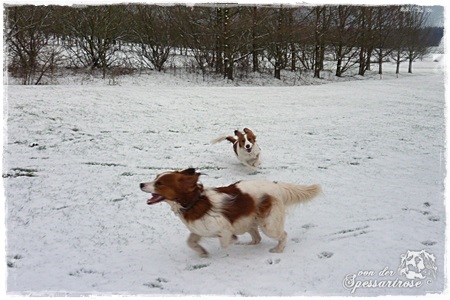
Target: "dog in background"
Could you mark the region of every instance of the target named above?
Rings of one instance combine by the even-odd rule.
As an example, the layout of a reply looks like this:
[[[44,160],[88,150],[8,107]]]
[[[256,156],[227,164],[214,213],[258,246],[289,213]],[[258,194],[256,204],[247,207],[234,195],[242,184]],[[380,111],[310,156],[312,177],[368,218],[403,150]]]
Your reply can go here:
[[[237,138],[230,136],[222,136],[211,141],[212,145],[213,144],[226,140],[230,141],[233,145],[234,152],[239,160],[245,165],[249,167],[255,168],[260,166],[261,162],[260,158],[261,150],[259,146],[256,141],[256,137],[254,133],[248,128],[244,128],[244,133],[242,133],[238,130],[235,130],[234,133]]]
[[[322,188],[318,185],[297,185],[279,182],[258,180],[246,181],[240,181],[225,187],[205,188],[198,181],[200,175],[193,167],[182,171],[167,172],[157,175],[153,181],[140,183],[141,190],[152,195],[147,204],[152,205],[164,201],[168,203],[174,212],[182,221],[191,232],[187,242],[189,246],[203,257],[207,257],[208,253],[199,243],[202,237],[218,237],[221,245],[224,249],[237,241],[237,235],[249,233],[252,239],[250,245],[258,244],[261,240],[259,229],[267,236],[279,242],[270,252],[279,253],[283,252],[287,239],[287,234],[284,229],[285,217],[287,206],[307,202],[319,194]]]

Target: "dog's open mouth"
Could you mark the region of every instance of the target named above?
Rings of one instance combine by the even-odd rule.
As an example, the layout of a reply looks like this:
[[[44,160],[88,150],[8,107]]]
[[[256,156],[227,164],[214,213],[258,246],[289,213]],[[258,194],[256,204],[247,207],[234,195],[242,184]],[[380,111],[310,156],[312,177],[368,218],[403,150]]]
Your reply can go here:
[[[150,205],[160,202],[165,200],[166,199],[162,196],[158,194],[152,193],[152,198],[147,200],[147,204]]]
[[[248,148],[245,150],[249,153],[251,153],[252,149],[253,148]]]

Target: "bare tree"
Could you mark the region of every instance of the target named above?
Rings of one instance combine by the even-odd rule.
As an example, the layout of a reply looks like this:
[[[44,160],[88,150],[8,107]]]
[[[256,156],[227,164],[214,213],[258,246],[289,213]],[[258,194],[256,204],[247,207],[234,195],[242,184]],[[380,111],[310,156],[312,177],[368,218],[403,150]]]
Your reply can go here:
[[[260,30],[254,26],[254,12],[245,7],[241,7],[234,5],[223,4],[218,6],[216,10],[215,33],[216,40],[215,49],[215,53],[216,71],[222,70],[223,76],[229,80],[234,80],[235,65],[239,63],[243,69],[248,69],[250,65],[249,60],[250,56],[255,57],[260,49],[258,45],[261,41],[261,35],[254,30]]]
[[[394,23],[395,30],[393,34],[392,45],[392,49],[390,57],[396,64],[396,73],[398,77],[400,70],[400,64],[408,59],[405,57],[406,34],[407,30],[406,25],[405,14],[402,7],[397,7],[397,16]]]
[[[22,78],[22,84],[30,85],[31,84],[40,84],[43,77],[55,68],[62,50],[52,42],[52,37],[48,32],[52,22],[52,9],[41,6],[15,6],[6,8],[7,23],[6,30],[6,42],[8,49],[8,56],[10,57],[9,68],[13,75]]]
[[[359,70],[358,74],[363,76],[367,70],[370,70],[371,58],[374,46],[374,34],[373,30],[374,18],[374,7],[362,6],[358,8],[358,25],[357,32],[358,36],[359,56]]]
[[[274,77],[278,79],[281,79],[281,70],[283,63],[283,52],[284,48],[283,45],[285,37],[285,33],[284,26],[283,27],[285,9],[281,6],[278,10],[277,16],[275,36],[275,45],[274,57],[275,61],[274,66]]]
[[[124,39],[127,31],[124,24],[125,19],[123,14],[124,10],[121,6],[89,6],[91,7],[73,8],[67,16],[63,23],[65,27],[65,32],[71,39],[76,41],[75,47],[70,45],[67,49],[72,56],[73,60],[85,67],[96,68],[102,69],[104,79],[109,68],[119,59],[115,54],[119,49],[118,41]]]
[[[424,27],[429,16],[429,12],[425,11],[423,7],[416,6],[415,4],[410,6],[406,6],[402,8],[405,14],[406,29],[405,42],[405,46],[406,56],[408,60],[408,73],[412,73],[412,65],[415,60],[420,57],[425,55],[428,51],[427,42],[427,31]]]
[[[394,33],[396,29],[396,20],[398,17],[400,11],[398,6],[381,6],[375,8],[374,15],[374,53],[378,63],[379,68],[378,72],[381,78],[383,73],[382,68],[383,60],[390,55],[393,50],[393,41]]]
[[[214,18],[214,7],[196,6],[189,8],[182,6],[176,6],[174,9],[174,19],[179,35],[181,42],[193,55],[198,67],[201,69],[203,76],[205,76],[209,67],[212,67],[214,63],[214,47],[215,39],[214,26],[215,22]]]
[[[173,43],[171,30],[172,30],[173,17],[169,8],[161,6],[156,6],[138,5],[136,8],[136,12],[133,16],[133,39],[137,42],[138,51],[143,58],[143,62],[151,67],[155,67],[157,71],[162,71],[171,53]]]
[[[336,64],[336,76],[341,76],[355,64],[359,64],[358,74],[363,75],[371,67],[372,59],[376,59],[379,67],[378,72],[382,74],[382,64],[389,56],[397,62],[397,73],[401,62],[406,58],[409,62],[409,72],[412,72],[413,61],[425,54],[430,43],[425,25],[428,14],[417,6],[351,6],[347,5],[293,6],[280,5],[258,6],[240,6],[236,4],[216,4],[191,6],[121,5],[71,7],[57,6],[10,6],[5,9],[7,18],[5,34],[9,60],[8,65],[9,71],[23,79],[23,83],[29,84],[42,83],[42,78],[59,64],[59,44],[65,47],[68,66],[96,69],[102,70],[104,78],[110,68],[135,62],[128,57],[128,49],[135,49],[144,64],[159,71],[164,70],[171,55],[177,49],[192,58],[189,66],[195,69],[199,68],[204,76],[209,72],[215,72],[230,80],[245,72],[257,72],[262,70],[263,63],[270,63],[275,78],[280,79],[282,70],[287,69],[294,71],[299,68],[313,70],[314,77],[319,78],[326,58],[333,54]],[[126,48],[121,43],[128,43]]]
[[[253,30],[252,21],[249,12],[246,8],[242,7],[225,5],[223,9],[223,24],[224,72],[224,77],[230,80],[234,80],[234,70],[237,63],[247,67],[250,65],[249,60],[250,56],[255,55],[255,50],[258,51],[258,48],[254,48],[252,44],[260,42],[260,36],[256,35]]]
[[[323,71],[324,63],[327,34],[329,31],[331,22],[330,7],[326,6],[317,6],[313,8],[314,14],[314,44],[315,48],[314,55],[315,59],[314,68],[314,78],[320,78],[320,71]]]
[[[263,45],[266,38],[268,34],[264,29],[264,23],[269,19],[270,13],[268,8],[255,6],[254,7],[246,8],[251,11],[251,44],[252,60],[252,64],[253,72],[259,72],[259,62],[261,53],[263,49]]]
[[[358,36],[355,33],[354,29],[357,25],[355,16],[356,10],[354,6],[339,5],[339,6],[332,8],[332,16],[333,22],[330,34],[330,42],[333,47],[335,58],[337,62],[335,75],[340,77],[351,67],[356,64],[356,60],[354,59],[358,54],[356,46]]]

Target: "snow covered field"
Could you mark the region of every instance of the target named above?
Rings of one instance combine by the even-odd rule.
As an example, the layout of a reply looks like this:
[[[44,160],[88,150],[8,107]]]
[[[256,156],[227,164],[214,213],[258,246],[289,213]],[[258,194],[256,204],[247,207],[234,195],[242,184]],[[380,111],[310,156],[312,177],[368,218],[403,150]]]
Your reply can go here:
[[[372,79],[293,87],[207,87],[179,81],[173,77],[135,77],[112,86],[102,81],[82,85],[74,83],[50,86],[5,86],[4,118],[7,128],[5,139],[3,174],[6,198],[7,293],[24,295],[238,295],[242,296],[355,295],[381,295],[442,293],[445,283],[445,225],[444,186],[445,164],[444,70],[442,63],[430,60],[414,63],[414,74],[386,75],[383,80]],[[194,167],[206,174],[201,178],[204,186],[221,186],[245,179],[266,179],[303,184],[320,183],[325,193],[306,205],[292,208],[287,219],[288,242],[284,254],[274,254],[267,252],[276,243],[264,236],[261,244],[254,246],[235,245],[222,250],[217,239],[205,239],[202,243],[210,253],[210,258],[201,258],[185,244],[189,232],[165,203],[147,206],[147,195],[139,190],[139,182],[152,180],[158,172]],[[211,139],[244,127],[253,129],[259,140],[263,157],[262,167],[255,172],[240,165],[228,143],[209,145]],[[403,253],[422,250],[435,256],[436,278],[409,279],[397,272]],[[395,281],[406,282],[404,287],[385,287]],[[239,240],[248,242],[251,238],[244,234]]]

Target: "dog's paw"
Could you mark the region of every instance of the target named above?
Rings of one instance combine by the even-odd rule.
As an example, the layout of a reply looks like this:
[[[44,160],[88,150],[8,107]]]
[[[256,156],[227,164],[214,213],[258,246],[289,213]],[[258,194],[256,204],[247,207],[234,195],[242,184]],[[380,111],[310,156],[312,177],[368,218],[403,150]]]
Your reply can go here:
[[[233,244],[238,243],[238,237],[236,235],[232,235],[231,241],[230,244]]]

